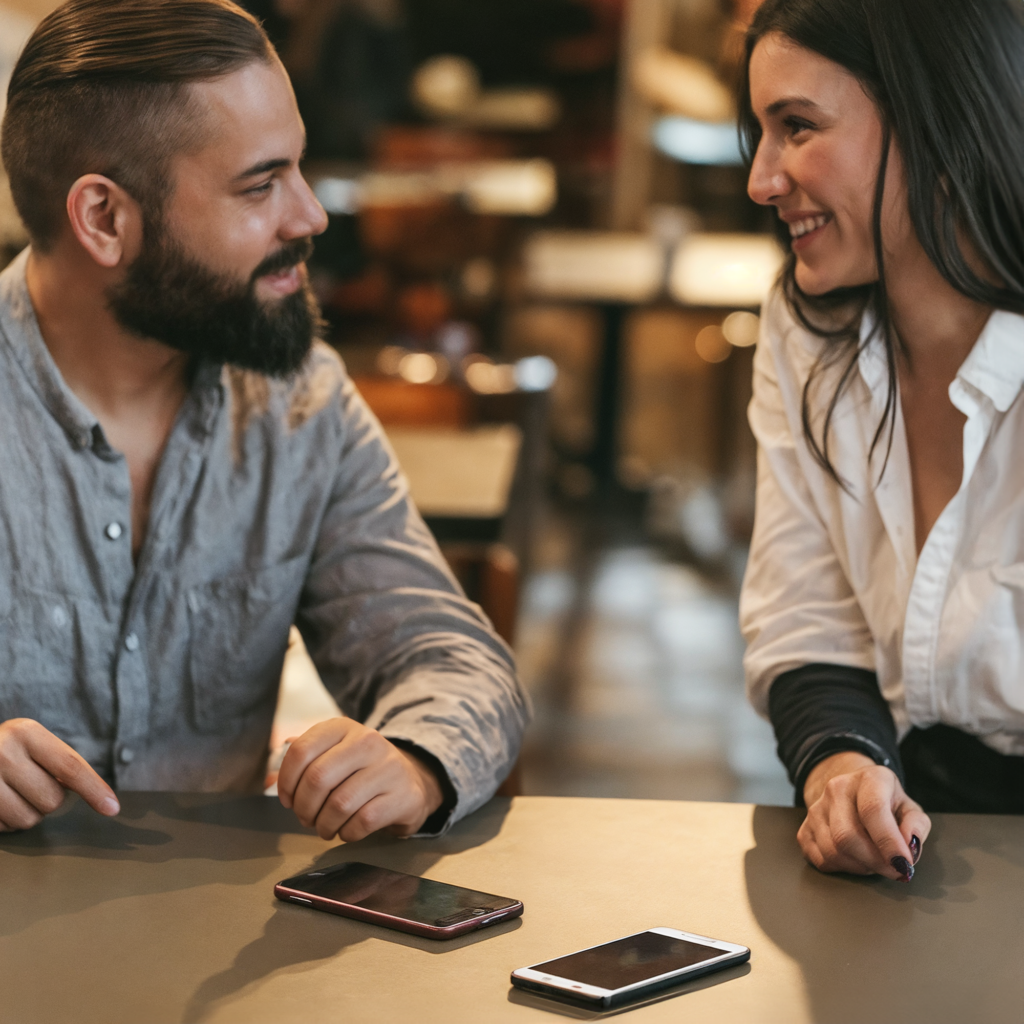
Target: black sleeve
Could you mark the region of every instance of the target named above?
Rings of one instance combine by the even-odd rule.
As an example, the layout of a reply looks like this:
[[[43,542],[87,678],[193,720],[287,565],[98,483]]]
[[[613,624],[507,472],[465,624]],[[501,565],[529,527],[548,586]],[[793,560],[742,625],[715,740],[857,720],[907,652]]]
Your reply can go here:
[[[778,756],[785,766],[796,791],[796,806],[804,806],[803,791],[806,780],[813,767],[830,755],[844,751],[859,752],[892,769],[903,783],[903,773],[893,720],[888,706],[880,691],[876,674],[863,669],[825,664],[811,664],[784,673],[775,679],[769,690],[769,716],[776,735]]]

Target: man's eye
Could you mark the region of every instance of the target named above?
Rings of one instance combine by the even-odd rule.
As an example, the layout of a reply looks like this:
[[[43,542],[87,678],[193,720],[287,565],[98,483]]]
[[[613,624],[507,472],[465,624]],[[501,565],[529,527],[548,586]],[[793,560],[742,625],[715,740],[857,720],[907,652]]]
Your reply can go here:
[[[246,190],[244,194],[248,195],[257,196],[265,194],[271,190],[273,183],[273,179],[269,180],[251,188]]]

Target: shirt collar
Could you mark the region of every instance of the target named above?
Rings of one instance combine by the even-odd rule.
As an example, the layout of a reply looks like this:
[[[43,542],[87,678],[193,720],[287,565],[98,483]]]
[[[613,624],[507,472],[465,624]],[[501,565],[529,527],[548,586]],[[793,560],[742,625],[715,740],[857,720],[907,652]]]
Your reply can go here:
[[[957,373],[957,380],[964,382],[989,399],[999,412],[1007,411],[1024,385],[1024,316],[996,309],[990,316],[980,336]],[[876,321],[869,309],[863,315],[860,331],[861,350],[859,358],[859,370],[873,397],[884,397],[888,368],[882,337],[875,330]]]
[[[26,273],[29,251],[27,247],[0,275],[0,337],[6,342],[34,388],[50,412],[66,432],[73,447],[80,450],[90,447],[101,433],[98,420],[66,385],[42,337],[28,291]]]
[[[106,443],[101,426],[95,416],[67,386],[42,337],[27,286],[26,271],[29,253],[28,247],[0,274],[0,343],[5,340],[50,412],[66,432],[73,447],[77,450],[106,447]],[[207,434],[213,431],[221,403],[222,391],[222,365],[204,361],[196,367],[191,392],[198,405],[198,428]]]
[[[976,343],[958,372],[957,379],[968,384],[988,398],[1000,413],[1005,413],[1016,398],[1024,382],[1024,316],[996,309],[991,315]]]
[[[863,315],[860,327],[860,351],[858,359],[858,370],[869,390],[873,405],[880,409],[884,407],[887,393],[888,377],[888,362],[880,332],[876,330],[876,319],[868,308]]]

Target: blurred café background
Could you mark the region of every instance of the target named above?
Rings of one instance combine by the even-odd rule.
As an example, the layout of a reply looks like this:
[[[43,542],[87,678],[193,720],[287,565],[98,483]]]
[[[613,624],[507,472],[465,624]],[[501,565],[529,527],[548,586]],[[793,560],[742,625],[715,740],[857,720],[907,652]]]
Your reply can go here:
[[[734,90],[744,31],[758,0],[245,0],[263,21],[293,81],[308,134],[307,177],[331,220],[309,267],[333,344],[384,426],[411,481],[414,495],[457,575],[514,648],[536,711],[514,784],[521,793],[791,803],[792,791],[775,756],[772,733],[744,702],[737,600],[754,513],[755,449],[745,418],[761,302],[782,260],[766,214],[747,199],[736,134]],[[272,746],[335,711],[294,631]],[[24,41],[53,0],[0,0],[0,81],[4,86]],[[4,182],[0,179],[0,266],[26,243]]]

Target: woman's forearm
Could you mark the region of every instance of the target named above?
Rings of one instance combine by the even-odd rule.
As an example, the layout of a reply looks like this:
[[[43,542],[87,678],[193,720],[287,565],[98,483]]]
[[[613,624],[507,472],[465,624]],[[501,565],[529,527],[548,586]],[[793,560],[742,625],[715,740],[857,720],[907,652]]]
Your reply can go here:
[[[795,788],[798,803],[802,803],[811,774],[820,763],[844,752],[856,752],[873,762],[891,768],[902,781],[902,771],[894,724],[887,704],[881,694],[875,674],[862,669],[826,664],[811,664],[784,673],[775,679],[769,692],[769,714],[776,734],[779,756],[785,765]]]

